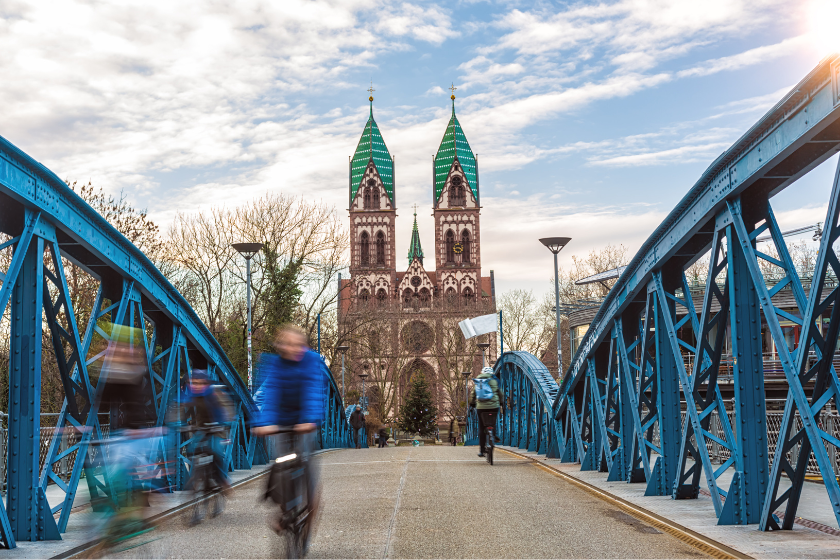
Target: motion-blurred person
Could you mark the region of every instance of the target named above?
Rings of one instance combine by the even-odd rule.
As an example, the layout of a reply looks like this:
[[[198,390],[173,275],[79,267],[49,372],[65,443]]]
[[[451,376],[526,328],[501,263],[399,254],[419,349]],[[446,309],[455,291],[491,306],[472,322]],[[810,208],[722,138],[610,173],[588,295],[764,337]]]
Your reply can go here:
[[[360,432],[365,424],[364,416],[360,406],[358,404],[350,415],[349,422],[353,430],[354,442],[357,450],[361,448],[361,441]]]
[[[305,511],[295,513],[306,516],[307,524],[315,517],[320,499],[317,468],[309,458],[317,443],[317,430],[323,419],[325,393],[327,386],[324,361],[319,355],[307,347],[306,333],[295,325],[285,325],[279,329],[274,341],[274,346],[279,355],[264,353],[259,357],[258,368],[260,387],[255,396],[260,413],[252,431],[255,435],[264,436],[285,432],[288,437],[278,440],[276,465],[283,465],[282,460],[288,459],[290,464],[303,464],[308,506]],[[285,488],[271,473],[266,494],[281,505],[281,515],[272,520],[272,527],[278,534],[287,529],[289,523],[294,522],[285,505],[299,500],[281,496],[274,497],[274,490]],[[284,476],[284,470],[278,467],[277,476]]]
[[[450,421],[448,435],[449,443],[453,446],[457,446],[458,430],[458,422],[454,416]]]
[[[231,400],[222,385],[212,385],[205,369],[193,369],[190,382],[182,397],[182,406],[185,417],[189,423],[188,430],[194,441],[194,455],[199,461],[204,455],[212,457],[212,464],[209,469],[194,469],[189,482],[190,488],[197,492],[219,490],[227,491],[230,487],[230,481],[226,471],[224,447],[225,436],[232,414]]]
[[[112,328],[112,338],[100,377],[105,383],[102,399],[102,407],[109,410],[112,419],[110,437],[100,443],[107,446],[107,452],[100,450],[108,460],[106,468],[118,509],[107,520],[102,542],[104,548],[108,548],[120,541],[149,529],[143,520],[140,508],[147,505],[148,483],[156,465],[152,463],[161,429],[155,428],[156,416],[151,403],[151,393],[148,383],[148,368],[142,342],[144,333],[139,329],[116,325]]]

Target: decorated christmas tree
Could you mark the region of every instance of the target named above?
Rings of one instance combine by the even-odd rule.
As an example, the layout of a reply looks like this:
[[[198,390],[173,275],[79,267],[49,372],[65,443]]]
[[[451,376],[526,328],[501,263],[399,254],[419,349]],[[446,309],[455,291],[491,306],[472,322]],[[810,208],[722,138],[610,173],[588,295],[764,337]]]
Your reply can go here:
[[[437,411],[432,401],[432,397],[424,375],[420,372],[416,372],[412,377],[408,393],[400,409],[399,428],[408,433],[418,433],[422,436],[434,435],[436,427]]]

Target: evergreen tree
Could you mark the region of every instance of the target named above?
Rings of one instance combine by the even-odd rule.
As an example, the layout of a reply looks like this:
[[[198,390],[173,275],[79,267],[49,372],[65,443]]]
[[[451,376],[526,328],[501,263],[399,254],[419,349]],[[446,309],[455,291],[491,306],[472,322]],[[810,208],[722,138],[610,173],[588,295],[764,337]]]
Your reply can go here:
[[[419,432],[421,436],[427,436],[435,434],[437,411],[432,401],[432,397],[424,375],[420,372],[416,372],[412,378],[408,393],[401,407],[398,428],[409,433]]]

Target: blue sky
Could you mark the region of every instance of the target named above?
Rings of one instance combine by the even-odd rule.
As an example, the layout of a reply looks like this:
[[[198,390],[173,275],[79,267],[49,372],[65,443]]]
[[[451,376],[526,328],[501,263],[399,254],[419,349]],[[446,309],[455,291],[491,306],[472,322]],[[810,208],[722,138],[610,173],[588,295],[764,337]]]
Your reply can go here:
[[[399,266],[404,268],[411,226],[411,205],[418,203],[421,238],[428,254],[431,249],[431,163],[450,111],[448,86],[455,83],[459,119],[480,163],[482,198],[482,265],[495,270],[500,289],[523,287],[546,291],[551,273],[550,256],[536,239],[550,234],[573,237],[560,262],[613,242],[635,250],[712,161],[830,52],[831,22],[840,17],[839,1],[629,0],[614,2],[401,2],[304,0],[215,2],[3,1],[0,11],[0,133],[61,176],[126,192],[165,226],[177,212],[195,212],[212,205],[233,205],[272,190],[324,200],[346,216],[347,164],[366,120],[368,87],[373,79],[375,116],[396,163]],[[783,230],[822,221],[834,159],[774,201]]]

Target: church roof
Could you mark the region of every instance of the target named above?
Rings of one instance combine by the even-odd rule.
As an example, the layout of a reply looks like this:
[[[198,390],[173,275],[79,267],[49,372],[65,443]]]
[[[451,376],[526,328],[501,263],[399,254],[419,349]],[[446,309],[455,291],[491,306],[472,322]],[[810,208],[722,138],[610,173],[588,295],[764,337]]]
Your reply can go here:
[[[476,165],[476,160],[455,113],[454,94],[452,100],[452,114],[444,134],[434,161],[435,197],[436,201],[440,196],[453,163],[456,158],[459,162],[475,197],[478,201],[478,191]]]
[[[358,144],[351,162],[351,187],[350,200],[355,197],[368,164],[372,159],[383,182],[386,191],[392,203],[394,202],[394,176],[393,161],[373,116],[372,109],[373,98],[371,96],[370,115]]]
[[[416,211],[415,209],[414,218],[414,223],[410,245],[408,255],[408,260],[410,264],[414,258],[418,258],[422,266],[423,260],[423,253],[420,240],[416,216]]]

